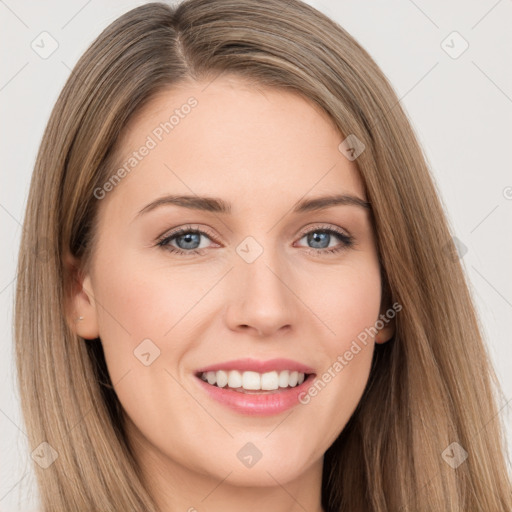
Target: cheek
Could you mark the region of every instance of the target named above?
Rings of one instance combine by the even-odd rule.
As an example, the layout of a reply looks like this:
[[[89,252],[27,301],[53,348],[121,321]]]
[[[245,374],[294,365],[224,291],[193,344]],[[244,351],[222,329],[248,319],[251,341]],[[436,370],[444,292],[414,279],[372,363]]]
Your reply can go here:
[[[122,317],[127,330],[137,332],[145,329],[159,337],[163,336],[173,323],[191,308],[211,287],[216,275],[211,266],[178,265],[174,262],[166,262],[164,258],[156,262],[135,252],[132,256],[128,256],[111,267],[99,263],[96,276],[97,286],[104,304],[108,304],[112,311],[99,307],[104,325],[116,320],[108,313],[116,311]]]
[[[326,344],[327,351],[332,354],[343,349],[346,344],[370,327],[378,321],[381,297],[381,285],[380,270],[377,262],[371,260],[364,265],[344,266],[329,270],[316,278],[305,281],[302,287],[301,295],[319,321],[323,333],[322,338]]]
[[[311,309],[317,312],[323,325],[323,334],[318,341],[318,348],[325,356],[325,362],[313,385],[302,399],[312,416],[317,418],[319,428],[331,435],[326,438],[327,447],[332,443],[351,416],[358,404],[368,380],[374,348],[375,324],[379,318],[381,295],[380,269],[375,259],[370,263],[363,267],[339,268],[327,279],[320,281],[327,284],[315,288],[315,293],[309,293]],[[331,411],[331,416],[323,414],[323,410]]]
[[[97,262],[95,277],[95,296],[100,336],[113,382],[132,367],[138,368],[141,362],[136,359],[140,347],[146,347],[154,358],[159,351],[164,352],[172,337],[172,329],[178,330],[180,321],[198,300],[202,293],[199,284],[189,279],[194,276],[190,273],[185,274],[176,268],[170,276],[169,269],[152,269],[144,267],[137,258],[126,258],[113,265],[108,265],[101,261]],[[179,358],[180,352],[175,340],[172,344],[175,357]]]

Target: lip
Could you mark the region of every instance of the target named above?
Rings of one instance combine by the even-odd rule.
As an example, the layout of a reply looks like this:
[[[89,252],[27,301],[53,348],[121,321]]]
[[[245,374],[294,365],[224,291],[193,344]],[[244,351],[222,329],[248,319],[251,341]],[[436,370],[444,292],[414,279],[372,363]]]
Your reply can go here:
[[[196,373],[199,377],[201,373],[209,371],[229,370],[248,371],[254,371],[259,373],[263,373],[273,371],[281,371],[285,370],[296,371],[303,373],[310,374],[315,373],[314,369],[296,361],[289,359],[281,358],[264,361],[250,358],[245,358],[243,359],[231,360],[198,369]]]
[[[221,388],[204,381],[197,375],[194,378],[209,397],[227,407],[239,413],[251,416],[269,416],[281,413],[299,404],[299,395],[305,394],[317,375],[312,373],[305,379],[303,383],[293,388],[282,388],[279,390],[268,391],[265,393],[246,393],[225,388]]]

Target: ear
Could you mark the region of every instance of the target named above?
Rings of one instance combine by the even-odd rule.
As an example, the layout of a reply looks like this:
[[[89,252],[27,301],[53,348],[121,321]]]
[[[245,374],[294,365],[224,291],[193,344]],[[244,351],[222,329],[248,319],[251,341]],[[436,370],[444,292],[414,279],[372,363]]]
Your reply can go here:
[[[382,344],[388,341],[392,338],[395,333],[396,328],[395,317],[390,318],[386,315],[385,311],[391,308],[382,308],[379,317],[379,326],[381,322],[385,325],[378,331],[375,337],[375,343]]]
[[[383,267],[381,265],[381,276],[382,290],[379,316],[375,323],[379,325],[384,324],[378,331],[375,337],[375,343],[382,344],[390,340],[395,333],[396,328],[396,324],[395,320],[396,316],[396,312],[392,304],[392,295],[388,279]],[[394,312],[393,316],[386,312],[390,310]]]
[[[82,271],[80,261],[68,253],[64,257],[64,264],[66,272],[65,286],[66,288],[66,320],[71,330],[84,339],[95,339],[99,337],[99,331],[96,304],[94,300],[94,293],[90,275]]]

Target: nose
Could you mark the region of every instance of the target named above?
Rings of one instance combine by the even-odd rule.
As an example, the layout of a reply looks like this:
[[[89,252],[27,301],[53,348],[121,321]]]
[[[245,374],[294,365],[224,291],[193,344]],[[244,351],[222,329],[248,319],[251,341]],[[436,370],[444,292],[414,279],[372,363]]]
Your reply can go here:
[[[275,259],[265,259],[264,254],[255,261],[249,264],[244,261],[237,262],[236,267],[231,274],[231,284],[232,288],[229,292],[229,303],[226,315],[226,320],[231,330],[254,334],[261,337],[274,335],[280,331],[288,330],[295,325],[299,316],[299,307],[300,303],[293,291],[293,275],[284,265],[279,266]]]

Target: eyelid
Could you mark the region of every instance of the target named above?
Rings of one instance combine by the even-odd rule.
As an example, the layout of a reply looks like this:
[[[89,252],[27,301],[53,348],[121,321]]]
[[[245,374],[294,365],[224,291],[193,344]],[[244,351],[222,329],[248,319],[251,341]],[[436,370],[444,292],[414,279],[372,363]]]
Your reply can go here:
[[[302,237],[315,230],[323,231],[324,230],[329,231],[333,231],[337,233],[345,236],[348,238],[352,238],[352,236],[346,229],[340,228],[336,226],[328,224],[316,223],[312,223],[302,228],[298,236],[302,238]]]
[[[171,230],[167,231],[156,239],[157,244],[171,237],[177,236],[182,233],[193,232],[202,232],[207,235],[212,241],[216,241],[216,236],[206,227],[202,225],[197,225],[187,224]]]
[[[214,241],[217,237],[207,227],[200,225],[187,224],[166,232],[158,237],[156,241],[158,242],[165,239],[183,232],[196,231],[202,231],[206,234]],[[345,229],[327,224],[323,224],[311,223],[302,228],[297,235],[301,238],[310,232],[315,229],[322,230],[332,230],[351,238],[351,234]]]

